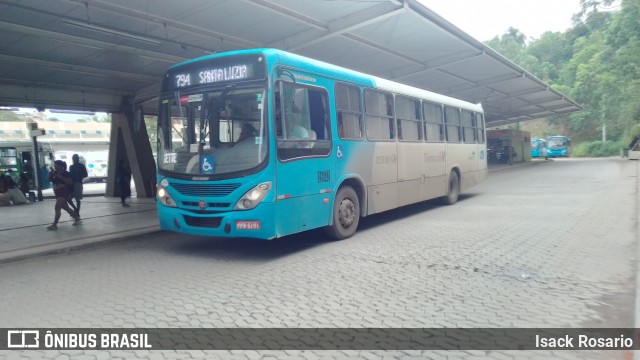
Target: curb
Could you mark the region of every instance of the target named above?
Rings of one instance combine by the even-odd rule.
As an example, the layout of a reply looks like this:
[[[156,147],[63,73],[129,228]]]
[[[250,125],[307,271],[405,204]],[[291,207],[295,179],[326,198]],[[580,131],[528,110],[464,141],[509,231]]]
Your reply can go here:
[[[102,235],[72,239],[50,244],[37,245],[32,247],[7,251],[0,254],[0,265],[24,260],[39,257],[91,248],[97,248],[106,244],[129,240],[144,235],[149,235],[163,233],[158,224],[150,226],[110,233]]]
[[[83,194],[83,198],[94,197],[106,197],[106,194],[102,193],[104,194]],[[46,199],[55,199],[55,196],[53,195],[43,195],[43,198]]]
[[[497,172],[514,169],[523,167],[549,163],[550,161],[546,160],[544,161],[530,161],[517,163],[509,165],[507,165],[491,168],[491,166],[488,166],[488,173],[492,173]]]

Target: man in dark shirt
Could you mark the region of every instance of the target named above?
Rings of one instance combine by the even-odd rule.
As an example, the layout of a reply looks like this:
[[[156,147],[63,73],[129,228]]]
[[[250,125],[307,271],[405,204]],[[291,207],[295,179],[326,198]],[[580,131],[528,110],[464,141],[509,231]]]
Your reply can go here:
[[[72,179],[70,173],[66,169],[66,164],[60,160],[56,160],[54,163],[54,168],[48,175],[47,180],[52,182],[54,194],[56,198],[55,211],[55,215],[53,224],[46,228],[49,230],[58,230],[57,224],[60,218],[62,208],[74,218],[74,225],[78,224],[81,221],[77,214],[70,208],[67,202],[70,197],[70,187],[72,184]]]
[[[80,218],[81,199],[83,198],[83,179],[88,177],[87,169],[84,164],[80,163],[78,154],[74,154],[72,157],[73,164],[69,167],[69,172],[71,176],[73,184],[73,191],[71,195],[71,202],[73,206],[73,199],[77,200],[76,201],[75,207],[76,213]]]

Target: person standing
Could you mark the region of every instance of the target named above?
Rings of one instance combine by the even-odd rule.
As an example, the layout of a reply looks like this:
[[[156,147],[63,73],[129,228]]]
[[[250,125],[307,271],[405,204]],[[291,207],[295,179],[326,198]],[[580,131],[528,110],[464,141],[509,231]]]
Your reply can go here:
[[[81,221],[78,215],[69,207],[68,202],[71,195],[70,192],[70,187],[72,184],[72,179],[70,173],[66,169],[66,164],[60,160],[56,160],[54,163],[54,169],[47,175],[47,181],[50,181],[53,185],[53,189],[56,200],[55,209],[55,215],[53,224],[46,228],[49,230],[58,230],[57,224],[60,218],[62,208],[74,218],[74,225],[79,224]]]
[[[71,198],[71,203],[73,206],[73,198],[76,202],[75,206],[76,214],[80,217],[81,200],[83,197],[83,179],[89,176],[85,165],[79,161],[79,154],[73,154],[72,158],[73,164],[69,168],[69,172],[71,176],[73,183],[73,190]]]
[[[124,164],[124,160],[120,160],[116,172],[116,180],[120,191],[121,205],[124,207],[129,207],[129,203],[126,203],[126,198],[130,197],[131,195],[130,182],[131,184],[131,173]]]

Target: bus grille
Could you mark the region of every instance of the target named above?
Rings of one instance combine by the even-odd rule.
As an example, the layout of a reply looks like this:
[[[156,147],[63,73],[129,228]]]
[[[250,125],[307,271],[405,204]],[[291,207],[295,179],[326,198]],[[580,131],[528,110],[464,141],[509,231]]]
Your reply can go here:
[[[227,184],[186,184],[172,183],[171,185],[180,193],[183,195],[194,196],[200,196],[223,197],[228,195],[238,188],[241,184],[237,183]]]
[[[199,227],[215,228],[219,227],[222,219],[221,217],[194,217],[186,215],[184,217],[185,222],[190,226]]]
[[[230,206],[232,204],[230,203],[206,203],[206,207],[213,208],[226,208]],[[183,201],[183,205],[188,206],[199,207],[199,202]]]

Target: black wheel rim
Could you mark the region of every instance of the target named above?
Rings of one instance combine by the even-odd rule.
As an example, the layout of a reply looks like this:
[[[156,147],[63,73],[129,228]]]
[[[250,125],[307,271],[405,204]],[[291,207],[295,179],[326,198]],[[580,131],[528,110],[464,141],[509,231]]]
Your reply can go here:
[[[351,226],[355,221],[355,213],[356,215],[355,205],[350,198],[343,198],[339,205],[338,212],[338,219],[340,223],[343,228],[347,228]]]

